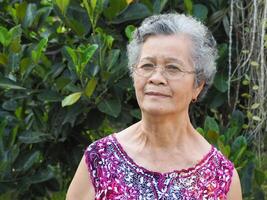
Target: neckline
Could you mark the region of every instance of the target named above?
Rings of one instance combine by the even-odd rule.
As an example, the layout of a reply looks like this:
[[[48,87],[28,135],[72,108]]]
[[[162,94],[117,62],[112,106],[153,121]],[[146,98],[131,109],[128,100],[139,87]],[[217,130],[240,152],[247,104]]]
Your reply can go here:
[[[182,175],[186,175],[191,172],[198,168],[202,167],[202,166],[205,162],[209,160],[213,153],[215,148],[213,145],[209,145],[211,146],[209,151],[205,154],[199,162],[194,165],[194,166],[183,169],[175,170],[173,170],[169,172],[163,172],[165,173],[153,171],[141,166],[134,161],[126,152],[123,148],[119,141],[117,139],[115,135],[115,133],[111,134],[113,135],[110,135],[112,140],[116,145],[119,149],[121,153],[122,153],[125,160],[129,162],[138,169],[140,169],[145,173],[162,176],[168,176],[173,174]]]

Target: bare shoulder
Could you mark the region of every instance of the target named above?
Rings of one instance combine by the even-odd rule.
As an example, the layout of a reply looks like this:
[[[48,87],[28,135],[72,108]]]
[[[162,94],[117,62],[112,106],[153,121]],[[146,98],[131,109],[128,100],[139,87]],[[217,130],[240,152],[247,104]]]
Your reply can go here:
[[[85,156],[83,156],[81,160],[77,170],[72,180],[67,192],[66,199],[67,200],[78,200],[76,199],[83,200],[91,200],[95,199],[95,194],[94,187],[90,178],[90,177],[85,160]]]
[[[227,199],[230,200],[242,200],[242,196],[241,187],[239,176],[236,169],[234,167],[232,179],[229,191],[227,195]]]

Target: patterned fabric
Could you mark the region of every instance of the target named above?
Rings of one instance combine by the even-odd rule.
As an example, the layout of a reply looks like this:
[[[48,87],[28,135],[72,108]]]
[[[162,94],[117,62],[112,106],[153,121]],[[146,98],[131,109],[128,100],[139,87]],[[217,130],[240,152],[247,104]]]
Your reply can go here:
[[[96,194],[95,199],[98,200],[201,200],[220,200],[225,199],[230,186],[234,165],[228,160],[213,146],[206,156],[196,165],[194,167],[183,170],[177,170],[167,173],[163,173],[153,172],[138,165],[128,156],[114,135],[110,135],[93,143],[86,149],[85,154],[86,162]]]

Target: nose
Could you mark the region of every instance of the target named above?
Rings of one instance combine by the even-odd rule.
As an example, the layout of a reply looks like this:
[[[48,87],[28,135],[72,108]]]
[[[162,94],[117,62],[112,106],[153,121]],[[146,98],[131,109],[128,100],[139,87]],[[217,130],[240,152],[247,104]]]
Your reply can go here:
[[[158,85],[163,84],[164,86],[167,82],[167,81],[163,74],[164,73],[164,69],[160,67],[156,67],[155,71],[152,74],[149,78],[148,80],[150,84],[151,83]]]

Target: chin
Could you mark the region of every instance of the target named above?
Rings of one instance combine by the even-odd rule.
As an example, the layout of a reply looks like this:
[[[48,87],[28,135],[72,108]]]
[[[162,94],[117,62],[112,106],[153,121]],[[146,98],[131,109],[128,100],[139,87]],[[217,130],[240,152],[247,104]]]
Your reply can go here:
[[[160,115],[173,114],[174,109],[168,108],[161,106],[153,106],[149,105],[151,106],[146,106],[141,108],[142,112],[145,113],[153,115]]]

